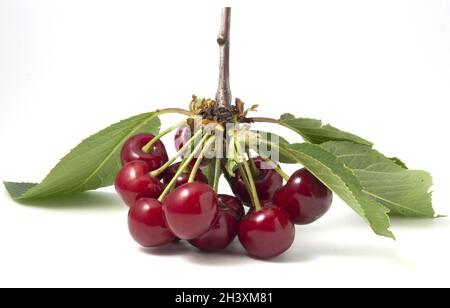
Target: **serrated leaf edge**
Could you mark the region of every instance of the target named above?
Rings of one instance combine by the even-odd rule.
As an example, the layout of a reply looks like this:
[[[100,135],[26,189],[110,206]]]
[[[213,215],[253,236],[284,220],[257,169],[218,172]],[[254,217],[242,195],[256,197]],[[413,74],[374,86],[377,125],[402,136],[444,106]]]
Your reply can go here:
[[[132,137],[140,128],[156,117],[158,117],[158,113],[157,112],[153,112],[150,117],[143,121],[139,126],[134,129],[124,138],[122,142],[118,143],[110,153],[103,161],[94,171],[91,175],[84,180],[82,184],[77,187],[77,189],[82,188],[89,180],[93,178],[98,171],[106,164],[107,160],[109,160],[118,149],[122,146],[123,142]],[[161,123],[160,122],[158,129],[159,132],[161,125]],[[117,122],[120,123],[126,120],[124,120]],[[83,141],[89,138],[89,137],[83,140]]]
[[[136,127],[119,143],[114,148],[111,152],[95,170],[91,175],[78,186],[74,189],[79,189],[83,187],[101,168],[101,167],[105,165],[107,160],[109,160],[116,151],[117,151],[121,144],[136,133],[142,126],[146,124],[150,121],[159,116],[159,112],[150,112],[148,118],[141,122],[141,124]],[[130,117],[130,118],[121,120],[108,126],[84,139],[73,148],[62,158],[59,161],[48,173],[40,183],[44,182],[47,177],[56,169],[59,167],[64,158],[74,151],[78,146],[90,138],[115,125],[119,125],[119,124],[128,120],[133,117]],[[24,192],[21,196],[13,198],[16,200],[23,200],[28,199],[27,195],[31,194],[39,185],[38,183],[37,185]],[[57,195],[61,195],[66,194],[63,192]],[[159,123],[158,132],[160,128],[161,123]],[[5,187],[6,187],[5,183],[11,183],[13,182],[4,182]],[[139,115],[133,116],[138,118]],[[24,182],[23,182],[23,184],[29,184]],[[15,184],[21,184],[19,183],[13,183]]]
[[[376,231],[371,225],[370,220],[366,217],[367,212],[361,205],[360,207],[360,202],[353,192],[347,184],[341,177],[337,175],[328,167],[319,161],[318,162],[332,174],[340,180],[350,193],[351,197],[357,202],[355,203],[359,205],[360,213],[354,209],[357,214],[364,220],[368,223],[372,230],[378,235],[379,235],[396,240],[395,235],[387,227],[386,231],[386,235]],[[390,227],[390,219],[389,215],[390,211],[387,207],[374,200],[372,202],[376,203],[384,213],[386,220]],[[353,171],[349,169],[343,164],[341,165],[357,179]],[[290,153],[291,149],[289,149],[287,155],[291,156],[294,161],[297,159]],[[319,177],[316,173],[308,169],[314,176]],[[271,145],[281,150],[275,143]],[[324,183],[328,187],[331,191],[331,187],[329,187]]]
[[[371,226],[371,221],[367,218],[367,213],[366,211],[360,204],[359,198],[356,197],[353,191],[341,177],[333,172],[334,171],[319,161],[320,164],[336,177],[340,180],[350,193],[352,197],[356,202],[359,206],[361,213],[359,213],[356,211],[358,215],[362,218]],[[390,226],[390,219],[389,215],[390,211],[387,207],[379,203],[379,202],[374,201],[372,202],[376,202],[379,207],[383,210],[385,217],[389,223]],[[390,238],[394,240],[396,240],[395,236],[388,228],[386,234],[381,234],[375,230],[371,227],[371,228],[376,234]],[[344,166],[353,176],[357,179],[356,176],[353,171]],[[308,169],[308,171],[312,173],[315,177],[319,177],[319,175],[314,172],[313,171]],[[326,186],[331,190],[331,187],[329,187],[324,183],[322,183]]]
[[[293,118],[283,119],[281,116],[279,120],[278,118],[278,124],[291,130],[295,132],[308,142],[309,138],[299,131],[288,125],[287,126],[288,122],[292,121],[301,120],[305,120],[316,121],[320,127],[305,127],[305,130],[318,129],[325,129],[327,128],[336,130],[340,132],[348,134],[355,137],[355,139],[357,139],[361,141],[362,142],[354,142],[354,143],[367,145],[368,146],[373,146],[374,144],[366,139],[345,131],[343,131],[335,127],[330,124],[323,124],[323,121],[319,119],[307,118],[296,118],[298,117]],[[323,135],[316,134],[310,133],[311,136],[319,137],[323,137]],[[336,140],[339,141],[348,141],[350,140],[346,140],[337,138]]]
[[[433,209],[433,216],[431,217],[425,213],[423,213],[414,209],[406,208],[402,205],[367,191],[362,186],[362,191],[369,196],[377,200],[380,200],[387,203],[391,204],[408,211],[417,213],[421,217],[437,218],[437,216]],[[406,170],[411,171],[421,172],[427,175],[431,179],[430,186],[430,190],[434,183],[432,174],[424,170],[408,169],[404,163],[399,159],[395,157],[394,159],[392,158],[387,157],[380,152],[370,147],[370,150],[375,152],[379,155],[386,157],[386,159],[390,160],[398,166]],[[351,168],[346,165],[345,162],[340,162],[357,178],[355,171],[363,171],[367,172],[366,169],[355,168]],[[349,141],[340,141],[340,142],[358,145],[360,145]],[[428,191],[427,193],[432,199],[432,191]],[[392,172],[381,172],[377,171],[376,173],[386,173],[390,174]],[[393,159],[400,161],[403,165],[399,164]],[[330,152],[321,146],[325,151]],[[337,158],[346,156],[342,155]],[[333,140],[329,142],[334,142]],[[363,156],[365,155],[360,155]]]

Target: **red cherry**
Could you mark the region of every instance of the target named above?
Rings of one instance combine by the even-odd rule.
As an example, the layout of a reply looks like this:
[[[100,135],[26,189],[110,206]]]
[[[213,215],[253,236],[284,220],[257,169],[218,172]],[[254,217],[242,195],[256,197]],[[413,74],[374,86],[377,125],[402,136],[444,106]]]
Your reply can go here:
[[[237,234],[239,223],[239,218],[233,210],[226,208],[220,208],[219,212],[218,217],[215,222],[209,230],[205,233],[193,240],[189,241],[192,245],[203,251],[208,252],[216,252],[224,249],[233,241]]]
[[[117,192],[128,206],[133,206],[136,201],[141,198],[152,198],[157,199],[163,191],[164,187],[162,183],[156,178],[149,175],[150,169],[147,163],[142,161],[133,161],[122,167],[117,176],[115,182],[115,187]]]
[[[286,185],[275,194],[274,202],[278,207],[282,208],[288,212],[294,222],[294,223],[302,225],[309,224],[322,217],[331,207],[333,196],[332,192],[306,169],[300,169],[292,175]]]
[[[129,162],[138,160],[143,161],[147,163],[151,171],[158,169],[168,161],[168,156],[164,145],[161,140],[158,140],[153,146],[150,153],[145,153],[142,148],[151,141],[155,136],[151,134],[139,134],[130,138],[125,144],[122,149],[121,156],[122,164],[124,165]]]
[[[175,175],[179,168],[181,164],[179,162],[172,165],[166,170],[164,172],[161,177],[162,179],[163,184],[168,185]],[[190,169],[192,169],[188,167],[185,172],[181,173],[181,174],[177,179],[175,188],[176,187],[178,187],[182,185],[187,183],[190,175]],[[205,175],[199,170],[198,170],[195,176],[194,181],[196,182],[200,182],[207,183],[208,181]]]
[[[136,203],[130,208],[128,216],[128,226],[131,235],[136,242],[145,247],[156,247],[165,245],[173,241],[174,237],[173,235],[166,226],[163,217],[162,205],[157,199],[144,198],[136,201]]]
[[[196,238],[210,229],[218,214],[218,199],[213,189],[205,183],[193,182],[182,185],[177,188],[167,196],[163,204],[163,208],[165,219],[170,230],[180,239],[191,240]]]
[[[283,178],[261,158],[254,158],[255,165],[260,172],[259,176],[255,177],[254,178],[256,189],[261,202],[268,200],[272,200],[275,192],[281,188],[283,184]],[[241,199],[244,204],[249,205],[251,204],[250,196],[242,176],[238,170],[235,177],[226,176],[234,194]]]
[[[219,194],[218,197],[219,199],[219,203],[225,207],[230,209],[234,211],[237,215],[240,218],[244,216],[245,215],[245,211],[241,201],[237,198],[233,196],[229,195]]]
[[[255,258],[266,259],[275,257],[286,251],[293,243],[295,236],[295,229],[294,225],[291,221],[289,215],[283,210],[279,208],[270,206],[264,208],[260,211],[252,211],[241,221],[238,232],[240,241],[249,254]]]

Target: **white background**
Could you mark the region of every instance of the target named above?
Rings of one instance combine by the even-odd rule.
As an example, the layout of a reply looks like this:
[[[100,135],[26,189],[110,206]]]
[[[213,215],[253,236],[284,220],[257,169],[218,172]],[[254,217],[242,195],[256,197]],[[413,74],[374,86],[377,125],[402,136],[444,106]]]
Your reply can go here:
[[[250,104],[260,103],[260,115],[276,117],[287,110],[301,116],[318,118],[374,141],[378,150],[392,156],[399,156],[411,167],[430,171],[434,176],[434,203],[438,214],[448,214],[450,176],[448,124],[450,97],[450,1],[244,1],[226,2],[233,5],[231,70],[233,93]],[[192,94],[213,97],[217,86],[218,49],[215,43],[223,1],[188,1],[32,0],[0,0],[0,179],[11,181],[40,181],[57,161],[83,138],[114,122],[138,113],[171,106],[184,107]],[[297,228],[296,242],[290,251],[275,260],[259,261],[247,258],[237,242],[223,254],[202,254],[185,244],[148,252],[139,248],[128,235],[126,220],[127,211],[111,189],[70,199],[24,205],[13,202],[2,188],[0,192],[0,286],[72,286],[213,287],[418,286],[449,286],[450,266],[449,219],[428,220],[394,219],[392,229],[397,237],[397,242],[377,237],[341,200],[336,200],[329,214],[314,225]],[[269,126],[293,142],[300,141],[299,137],[283,129]],[[167,126],[179,117],[164,116],[163,123]],[[222,192],[229,191],[222,181]],[[168,139],[168,149],[174,151]]]

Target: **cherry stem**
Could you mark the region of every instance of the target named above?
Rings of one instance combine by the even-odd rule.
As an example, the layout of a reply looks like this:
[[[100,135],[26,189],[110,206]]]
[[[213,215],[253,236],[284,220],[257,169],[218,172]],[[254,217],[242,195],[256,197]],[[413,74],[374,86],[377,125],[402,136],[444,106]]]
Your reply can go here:
[[[161,132],[156,136],[142,148],[142,151],[145,153],[150,153],[154,144],[158,141],[163,137],[169,133],[183,125],[184,125],[188,122],[185,120],[182,121],[172,126]]]
[[[205,144],[205,145],[197,158],[195,163],[191,171],[188,181],[188,183],[194,182],[195,178],[196,175],[198,171],[206,153],[211,147],[214,142],[215,142],[216,138],[217,137],[213,136],[209,138]]]
[[[250,183],[248,179],[247,174],[245,172],[244,167],[243,169],[241,162],[240,164],[239,162],[238,167],[240,174],[244,181],[245,186],[246,186],[248,191],[250,191]],[[251,203],[253,204],[255,203],[253,194],[250,194]]]
[[[218,150],[216,153],[215,163],[214,176],[214,183],[213,188],[216,193],[218,192],[220,176],[221,168],[221,160],[217,154],[218,154]]]
[[[214,166],[212,161],[208,164],[207,169],[207,174],[206,174],[208,181],[208,183],[210,186],[213,185],[214,181],[214,169],[213,171]]]
[[[248,150],[247,153],[248,158],[250,162],[250,165],[252,173],[254,177],[259,177],[261,173],[257,167],[253,158],[250,153],[250,150]]]
[[[290,176],[282,170],[280,166],[276,163],[270,159],[266,156],[260,154],[261,158],[266,162],[272,167],[273,167],[276,172],[285,180],[288,181],[290,178]],[[261,142],[272,147],[277,147],[279,151],[279,147],[275,144],[274,143],[263,140],[257,140]]]
[[[247,173],[249,185],[250,194],[253,195],[253,204],[256,210],[256,211],[260,211],[262,209],[260,201],[257,192],[256,187],[253,176],[245,155],[240,146],[239,141],[236,135],[235,136],[235,146],[238,152],[238,153],[242,160],[245,171]]]
[[[218,89],[216,95],[216,107],[229,107],[231,103],[232,96],[230,86],[230,71],[229,67],[230,61],[230,37],[231,15],[231,7],[225,7],[222,11],[221,28],[217,40],[220,50],[219,82]]]
[[[184,159],[173,178],[172,179],[166,187],[160,196],[158,200],[158,201],[162,202],[169,193],[172,190],[176,183],[178,178],[189,166],[189,165],[193,159],[203,147],[203,143],[211,136],[208,134],[206,134],[188,157]]]
[[[193,117],[194,115],[189,111],[184,109],[178,108],[167,108],[165,109],[159,109],[154,112],[158,114],[159,115],[161,115],[175,113],[184,115],[189,117]]]
[[[279,165],[270,159],[265,157],[261,156],[263,160],[273,168],[284,180],[288,181],[290,178],[290,177],[287,173],[283,171]]]
[[[268,123],[279,124],[281,123],[277,120],[272,118],[262,117],[252,117],[254,118],[249,118],[250,121],[257,123]]]
[[[290,178],[290,176],[282,170],[280,166],[276,163],[267,157],[263,155],[260,154],[261,158],[270,165],[271,165],[274,169],[284,180],[288,181]],[[279,151],[279,149],[277,145],[271,142],[268,142],[264,140],[261,140],[261,143],[263,143],[272,147],[277,147]]]
[[[291,127],[290,127],[279,120],[271,118],[265,117],[255,117],[251,118],[248,118],[249,121],[255,123],[266,123],[277,124],[284,127],[294,131],[296,130]]]
[[[240,160],[237,154],[237,151],[235,146],[233,147],[235,148],[234,155],[234,160],[238,162],[238,169],[241,176],[248,191],[249,191],[250,184],[246,174],[243,168],[241,163],[238,161]],[[254,204],[254,199],[252,194],[250,194],[251,202],[251,204]],[[230,176],[229,172],[227,172]],[[234,143],[233,144],[234,146]]]
[[[203,133],[202,130],[198,130],[192,137],[173,157],[162,166],[156,170],[152,171],[149,175],[156,177],[163,173],[168,167],[174,163],[176,159],[184,153],[195,141],[199,136]]]

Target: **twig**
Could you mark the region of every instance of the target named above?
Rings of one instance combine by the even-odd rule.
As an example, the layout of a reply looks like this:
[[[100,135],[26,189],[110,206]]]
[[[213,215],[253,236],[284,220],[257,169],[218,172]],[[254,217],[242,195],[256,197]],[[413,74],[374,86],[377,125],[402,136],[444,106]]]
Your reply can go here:
[[[231,7],[225,7],[222,11],[222,16],[221,27],[219,35],[217,41],[219,45],[220,51],[219,83],[217,92],[216,97],[216,108],[225,107],[229,107],[231,104],[232,96],[230,86],[230,72],[229,68],[230,52],[230,36],[231,14]]]

